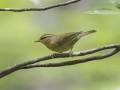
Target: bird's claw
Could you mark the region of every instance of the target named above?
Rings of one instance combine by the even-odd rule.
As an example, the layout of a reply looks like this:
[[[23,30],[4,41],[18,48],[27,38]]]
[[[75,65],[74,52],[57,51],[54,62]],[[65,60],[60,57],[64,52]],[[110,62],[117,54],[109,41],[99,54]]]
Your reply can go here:
[[[73,52],[72,51],[69,53],[69,57],[72,57],[73,59]]]
[[[57,53],[53,53],[51,56],[53,57],[51,58],[55,58],[56,54]]]

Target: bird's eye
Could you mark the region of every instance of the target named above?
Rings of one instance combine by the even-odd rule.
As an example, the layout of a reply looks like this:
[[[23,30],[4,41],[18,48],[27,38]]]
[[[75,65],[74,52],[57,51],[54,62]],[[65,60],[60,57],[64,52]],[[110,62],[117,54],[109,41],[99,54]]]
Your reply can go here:
[[[47,37],[42,37],[41,40],[45,39]]]
[[[44,40],[43,39],[53,36],[50,34],[47,34],[43,35],[40,39],[40,40]]]

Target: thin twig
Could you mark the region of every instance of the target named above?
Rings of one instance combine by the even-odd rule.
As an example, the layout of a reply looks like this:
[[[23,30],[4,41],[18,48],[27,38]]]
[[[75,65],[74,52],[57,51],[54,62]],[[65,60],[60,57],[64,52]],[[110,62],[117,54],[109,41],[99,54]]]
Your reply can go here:
[[[27,69],[37,67],[57,67],[70,65],[79,64],[77,63],[82,63],[90,61],[103,59],[111,56],[119,52],[120,50],[120,42],[119,44],[115,44],[100,46],[102,47],[95,48],[88,50],[79,52],[75,52],[74,51],[73,56],[81,56],[90,54],[104,50],[109,49],[113,49],[115,50],[111,52],[106,54],[95,56],[93,56],[86,58],[75,60],[63,62],[55,63],[41,64],[37,64],[37,62],[45,61],[46,60],[53,59],[52,56],[53,55],[44,56],[46,57],[39,58],[25,62],[18,64],[15,65],[7,68],[0,71],[0,78],[1,78],[14,72],[21,69]],[[56,54],[54,58],[54,59],[57,58],[64,58],[69,57],[69,53],[65,53],[61,54]]]
[[[0,11],[10,11],[17,12],[30,11],[43,11],[54,8],[62,6],[64,6],[74,3],[76,3],[82,0],[71,0],[66,2],[65,2],[52,5],[44,7],[38,8],[0,8]]]

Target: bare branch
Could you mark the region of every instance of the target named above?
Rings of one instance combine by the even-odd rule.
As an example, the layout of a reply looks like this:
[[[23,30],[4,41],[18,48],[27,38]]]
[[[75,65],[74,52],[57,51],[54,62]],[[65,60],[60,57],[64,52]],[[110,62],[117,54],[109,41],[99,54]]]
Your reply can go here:
[[[90,54],[104,50],[109,49],[114,49],[113,51],[106,54],[95,56],[93,56],[86,58],[75,60],[62,62],[56,63],[39,64],[36,63],[39,62],[51,59],[59,58],[64,58],[69,57],[69,53],[57,54],[56,54],[54,58],[52,58],[52,55],[44,56],[46,57],[39,58],[25,62],[18,64],[15,65],[7,68],[0,71],[0,78],[1,78],[14,72],[21,69],[27,69],[37,67],[56,67],[65,66],[72,65],[80,63],[82,63],[90,61],[103,59],[111,56],[119,52],[120,50],[120,42],[119,44],[115,44],[100,46],[102,47],[95,48],[88,50],[79,52],[75,52],[74,51],[73,56],[82,56]]]
[[[41,64],[33,64],[25,66],[24,66],[20,69],[25,69],[37,67],[56,67],[65,66],[77,64],[86,62],[90,61],[103,59],[111,56],[115,54],[120,51],[119,49],[116,49],[111,52],[104,55],[93,56],[91,57],[80,59],[70,61],[55,63]]]
[[[44,7],[38,8],[0,8],[0,11],[10,11],[17,12],[30,11],[43,11],[54,8],[68,5],[74,3],[76,3],[82,0],[71,0],[66,2],[56,4],[54,5]]]

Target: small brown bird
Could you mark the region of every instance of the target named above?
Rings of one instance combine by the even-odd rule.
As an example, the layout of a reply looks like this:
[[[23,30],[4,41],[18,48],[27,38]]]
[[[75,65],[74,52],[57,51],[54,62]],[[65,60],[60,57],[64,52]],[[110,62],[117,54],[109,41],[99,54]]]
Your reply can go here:
[[[91,31],[82,32],[84,31],[76,32],[70,32],[62,34],[54,34],[56,35],[52,34],[45,34],[43,35],[37,40],[34,42],[40,42],[44,44],[47,48],[55,52],[62,53],[62,52],[70,50],[70,57],[72,53],[72,49],[75,43],[83,36],[96,32],[95,30],[89,30]]]

